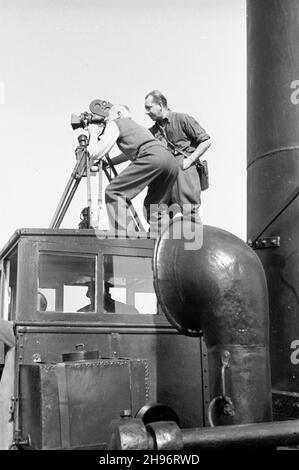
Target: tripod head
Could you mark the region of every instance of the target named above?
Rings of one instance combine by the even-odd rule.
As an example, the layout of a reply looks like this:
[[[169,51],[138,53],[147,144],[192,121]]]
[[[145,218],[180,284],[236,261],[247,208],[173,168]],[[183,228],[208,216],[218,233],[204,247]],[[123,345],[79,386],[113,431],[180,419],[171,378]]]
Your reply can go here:
[[[79,115],[71,114],[71,125],[74,130],[81,128],[85,128],[88,124],[92,123],[97,124],[103,124],[108,116],[109,111],[112,106],[112,104],[104,100],[96,99],[91,102],[89,106],[90,112],[84,112]]]

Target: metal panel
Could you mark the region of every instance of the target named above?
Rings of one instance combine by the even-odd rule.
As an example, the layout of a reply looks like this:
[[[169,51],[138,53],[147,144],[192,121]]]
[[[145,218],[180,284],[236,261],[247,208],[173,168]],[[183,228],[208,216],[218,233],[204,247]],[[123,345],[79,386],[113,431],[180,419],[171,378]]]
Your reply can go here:
[[[106,448],[108,426],[112,419],[118,418],[120,410],[127,409],[132,409],[135,413],[145,401],[145,361],[136,361],[132,367],[133,374],[128,360],[94,360],[90,361],[62,363],[53,365],[49,364],[41,364],[21,367],[20,384],[20,408],[22,435],[30,435],[33,448],[42,449],[77,448],[95,446],[99,448]],[[131,383],[134,380],[139,382],[138,393],[131,394]],[[65,375],[65,384],[61,385],[59,374],[62,370]]]
[[[37,250],[38,242],[31,243],[25,239],[20,241],[19,245],[18,268],[18,282],[17,293],[16,314],[15,319],[30,319],[30,318],[37,307],[37,264],[38,254]]]
[[[155,402],[162,403],[171,407],[178,414],[182,427],[197,426],[203,425],[203,404],[201,367],[200,346],[198,338],[189,338],[175,334],[160,334],[150,336],[145,334],[138,335],[126,334],[119,335],[119,344],[118,346],[121,357],[130,357],[134,358],[141,357],[146,358],[149,364],[149,381],[150,385],[149,394],[149,402]]]
[[[61,327],[61,332],[52,334],[45,331],[41,332],[28,334],[24,333],[22,335],[24,340],[22,364],[31,364],[37,360],[44,362],[61,362],[63,353],[75,352],[77,344],[83,344],[85,350],[89,351],[98,350],[101,357],[111,357],[109,338],[109,334],[103,334],[95,332],[88,334],[73,331],[72,333],[65,331]]]
[[[203,426],[209,426],[208,417],[208,410],[211,399],[210,393],[209,374],[208,351],[203,337],[201,337],[200,340],[201,367],[202,373],[202,383],[203,405]]]
[[[63,327],[37,327],[18,327],[19,337],[22,341],[22,358],[20,362],[24,364],[33,364],[34,359],[46,362],[61,362],[62,353],[74,351],[76,344],[83,343],[86,350],[99,350],[101,357],[114,357],[140,359],[145,359],[148,364],[146,372],[148,376],[146,394],[146,402],[160,402],[173,408],[179,416],[182,426],[203,426],[203,406],[201,352],[199,339],[184,337],[171,328],[145,328],[140,325],[140,327],[105,328],[97,327],[92,328],[76,327],[69,328]],[[136,384],[132,383],[132,394],[134,394]]]

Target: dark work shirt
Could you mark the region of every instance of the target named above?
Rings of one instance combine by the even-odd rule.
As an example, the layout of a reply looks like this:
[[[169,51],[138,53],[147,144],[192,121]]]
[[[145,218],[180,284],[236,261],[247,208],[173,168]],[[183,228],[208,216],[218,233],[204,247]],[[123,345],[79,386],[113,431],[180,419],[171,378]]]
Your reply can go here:
[[[156,138],[162,142],[174,153],[173,148],[166,142],[165,135],[169,142],[179,149],[189,154],[190,154],[197,148],[199,144],[211,138],[210,137],[194,118],[186,114],[173,112],[169,110],[167,116],[162,121],[156,121],[154,125],[149,129]]]

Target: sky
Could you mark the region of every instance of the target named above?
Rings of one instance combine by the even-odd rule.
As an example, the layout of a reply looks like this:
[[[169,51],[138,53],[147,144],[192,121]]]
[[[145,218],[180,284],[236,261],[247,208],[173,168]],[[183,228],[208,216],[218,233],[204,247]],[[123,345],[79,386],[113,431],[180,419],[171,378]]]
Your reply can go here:
[[[73,131],[70,125],[70,116],[88,110],[90,102],[96,98],[105,99],[113,103],[123,103],[129,106],[136,121],[148,127],[153,124],[144,112],[144,97],[151,89],[159,89],[167,96],[170,109],[174,111],[185,112],[195,117],[212,138],[212,146],[206,154],[210,173],[210,188],[203,193],[201,213],[204,224],[220,227],[246,240],[246,11],[245,0],[12,0],[0,0],[0,108],[1,166],[0,200],[1,214],[0,248],[4,245],[15,230],[22,227],[33,228],[47,228],[75,164],[75,151],[78,136],[82,131]],[[77,228],[81,210],[86,204],[86,180],[81,183],[62,225],[63,228]],[[140,214],[144,192],[133,201]],[[103,208],[101,227],[108,228],[106,215]]]

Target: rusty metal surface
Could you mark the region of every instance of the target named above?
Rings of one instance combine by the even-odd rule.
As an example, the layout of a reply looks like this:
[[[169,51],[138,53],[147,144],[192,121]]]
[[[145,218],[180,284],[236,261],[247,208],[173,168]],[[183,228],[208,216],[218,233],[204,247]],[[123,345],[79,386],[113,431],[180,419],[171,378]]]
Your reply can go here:
[[[283,202],[298,188],[299,174],[299,124],[298,83],[299,4],[298,0],[248,0],[248,7],[248,178],[248,239],[252,238],[263,226],[269,216],[279,210]],[[298,316],[299,294],[298,286],[299,282],[299,199],[298,196],[264,233],[263,237],[280,237],[280,247],[257,251],[265,269],[269,291],[270,323],[270,348],[272,368],[272,385],[278,391],[298,392],[299,371],[297,358],[292,359],[292,353],[299,345],[299,320]]]
[[[268,350],[268,300],[265,275],[260,261],[254,251],[238,238],[223,230],[204,225],[202,249],[195,251],[184,250],[184,240],[168,240],[167,233],[157,242],[154,257],[154,282],[158,299],[170,322],[182,333],[192,335],[199,335],[202,329],[208,350],[211,397],[221,394],[220,370],[221,366],[221,354],[226,350],[232,355],[227,386],[236,409],[235,415],[228,418],[232,424],[248,422],[266,421],[271,419],[271,392]],[[169,259],[175,260],[169,264]]]
[[[21,367],[20,384],[21,397],[20,402],[20,421],[23,435],[30,435],[33,447],[39,449],[75,448],[94,445],[101,449],[107,445],[107,431],[111,420],[117,418],[121,410],[128,408],[135,414],[145,401],[145,361],[132,361],[133,366],[131,369],[131,360],[109,359],[64,363],[62,369],[65,376],[65,386],[66,390],[62,390],[59,376],[57,372],[63,364],[41,364]],[[131,383],[138,383],[138,393],[131,394]]]

